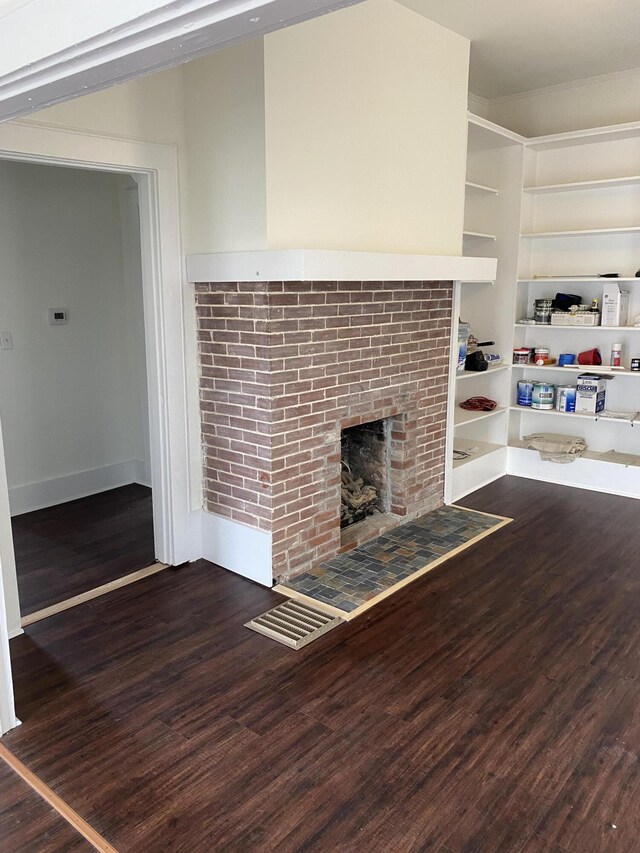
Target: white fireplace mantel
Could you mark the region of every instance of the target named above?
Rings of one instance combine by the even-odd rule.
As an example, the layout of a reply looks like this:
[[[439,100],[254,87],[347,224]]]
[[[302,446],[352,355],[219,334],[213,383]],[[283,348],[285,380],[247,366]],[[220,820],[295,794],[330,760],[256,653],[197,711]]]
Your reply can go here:
[[[288,250],[233,252],[191,255],[187,257],[187,277],[189,282],[262,281],[461,281],[486,282],[495,280],[497,261],[493,258],[345,251],[293,249]]]

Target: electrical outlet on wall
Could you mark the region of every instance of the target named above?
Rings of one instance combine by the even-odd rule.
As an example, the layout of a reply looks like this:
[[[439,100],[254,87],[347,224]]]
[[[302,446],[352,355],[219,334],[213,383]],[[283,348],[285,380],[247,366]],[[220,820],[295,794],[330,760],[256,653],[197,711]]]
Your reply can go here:
[[[13,349],[13,342],[11,333],[7,331],[3,332],[0,332],[0,348],[4,350],[8,350]]]

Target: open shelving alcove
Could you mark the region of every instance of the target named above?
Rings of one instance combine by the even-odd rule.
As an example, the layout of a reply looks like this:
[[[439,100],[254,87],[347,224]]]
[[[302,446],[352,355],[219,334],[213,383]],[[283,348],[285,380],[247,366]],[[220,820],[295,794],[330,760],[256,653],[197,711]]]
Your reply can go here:
[[[640,122],[528,139],[471,114],[469,123],[465,219],[463,239],[464,254],[498,258],[495,283],[460,282],[456,287],[454,309],[479,339],[496,341],[488,350],[501,353],[504,362],[483,373],[455,373],[456,352],[452,353],[450,425],[453,448],[469,455],[449,461],[446,498],[452,502],[507,473],[581,487],[640,497],[640,417],[635,423],[614,417],[609,412],[640,411],[640,372],[630,370],[630,359],[640,356],[640,327],[632,325],[640,310],[640,279],[634,275],[640,264]],[[574,385],[579,372],[596,368],[524,365],[511,364],[513,346],[549,346],[552,356],[599,347],[604,364],[598,371],[614,378],[607,382],[606,412],[593,417],[516,406],[516,385],[522,378]],[[557,292],[576,293],[587,303],[603,296],[603,273],[619,272],[616,283],[630,294],[628,325],[613,327],[583,327],[522,324],[522,319],[533,315],[533,300],[554,297]],[[584,437],[589,451],[568,466],[542,461],[537,451],[529,450],[522,438],[537,431]],[[498,405],[492,412],[466,412],[457,403],[476,394],[492,398]],[[609,363],[612,343],[622,344],[622,370],[613,370]]]

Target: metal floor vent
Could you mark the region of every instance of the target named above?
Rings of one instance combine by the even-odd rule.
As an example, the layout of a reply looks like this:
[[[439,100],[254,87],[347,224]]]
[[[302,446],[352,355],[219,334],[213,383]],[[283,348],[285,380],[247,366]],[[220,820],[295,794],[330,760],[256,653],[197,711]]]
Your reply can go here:
[[[341,618],[330,614],[301,602],[292,599],[281,604],[246,623],[244,626],[253,630],[294,649],[299,649],[346,621]]]

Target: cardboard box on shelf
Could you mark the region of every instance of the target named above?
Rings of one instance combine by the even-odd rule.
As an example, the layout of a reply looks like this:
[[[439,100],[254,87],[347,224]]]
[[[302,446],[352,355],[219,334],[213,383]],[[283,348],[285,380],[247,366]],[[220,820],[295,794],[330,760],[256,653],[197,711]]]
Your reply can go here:
[[[601,326],[624,326],[628,324],[629,292],[621,289],[618,284],[613,282],[604,284],[602,308],[602,315]]]
[[[575,410],[576,413],[581,413],[596,414],[603,411],[605,407],[606,385],[606,378],[600,375],[593,373],[584,373],[578,375],[577,380]]]

